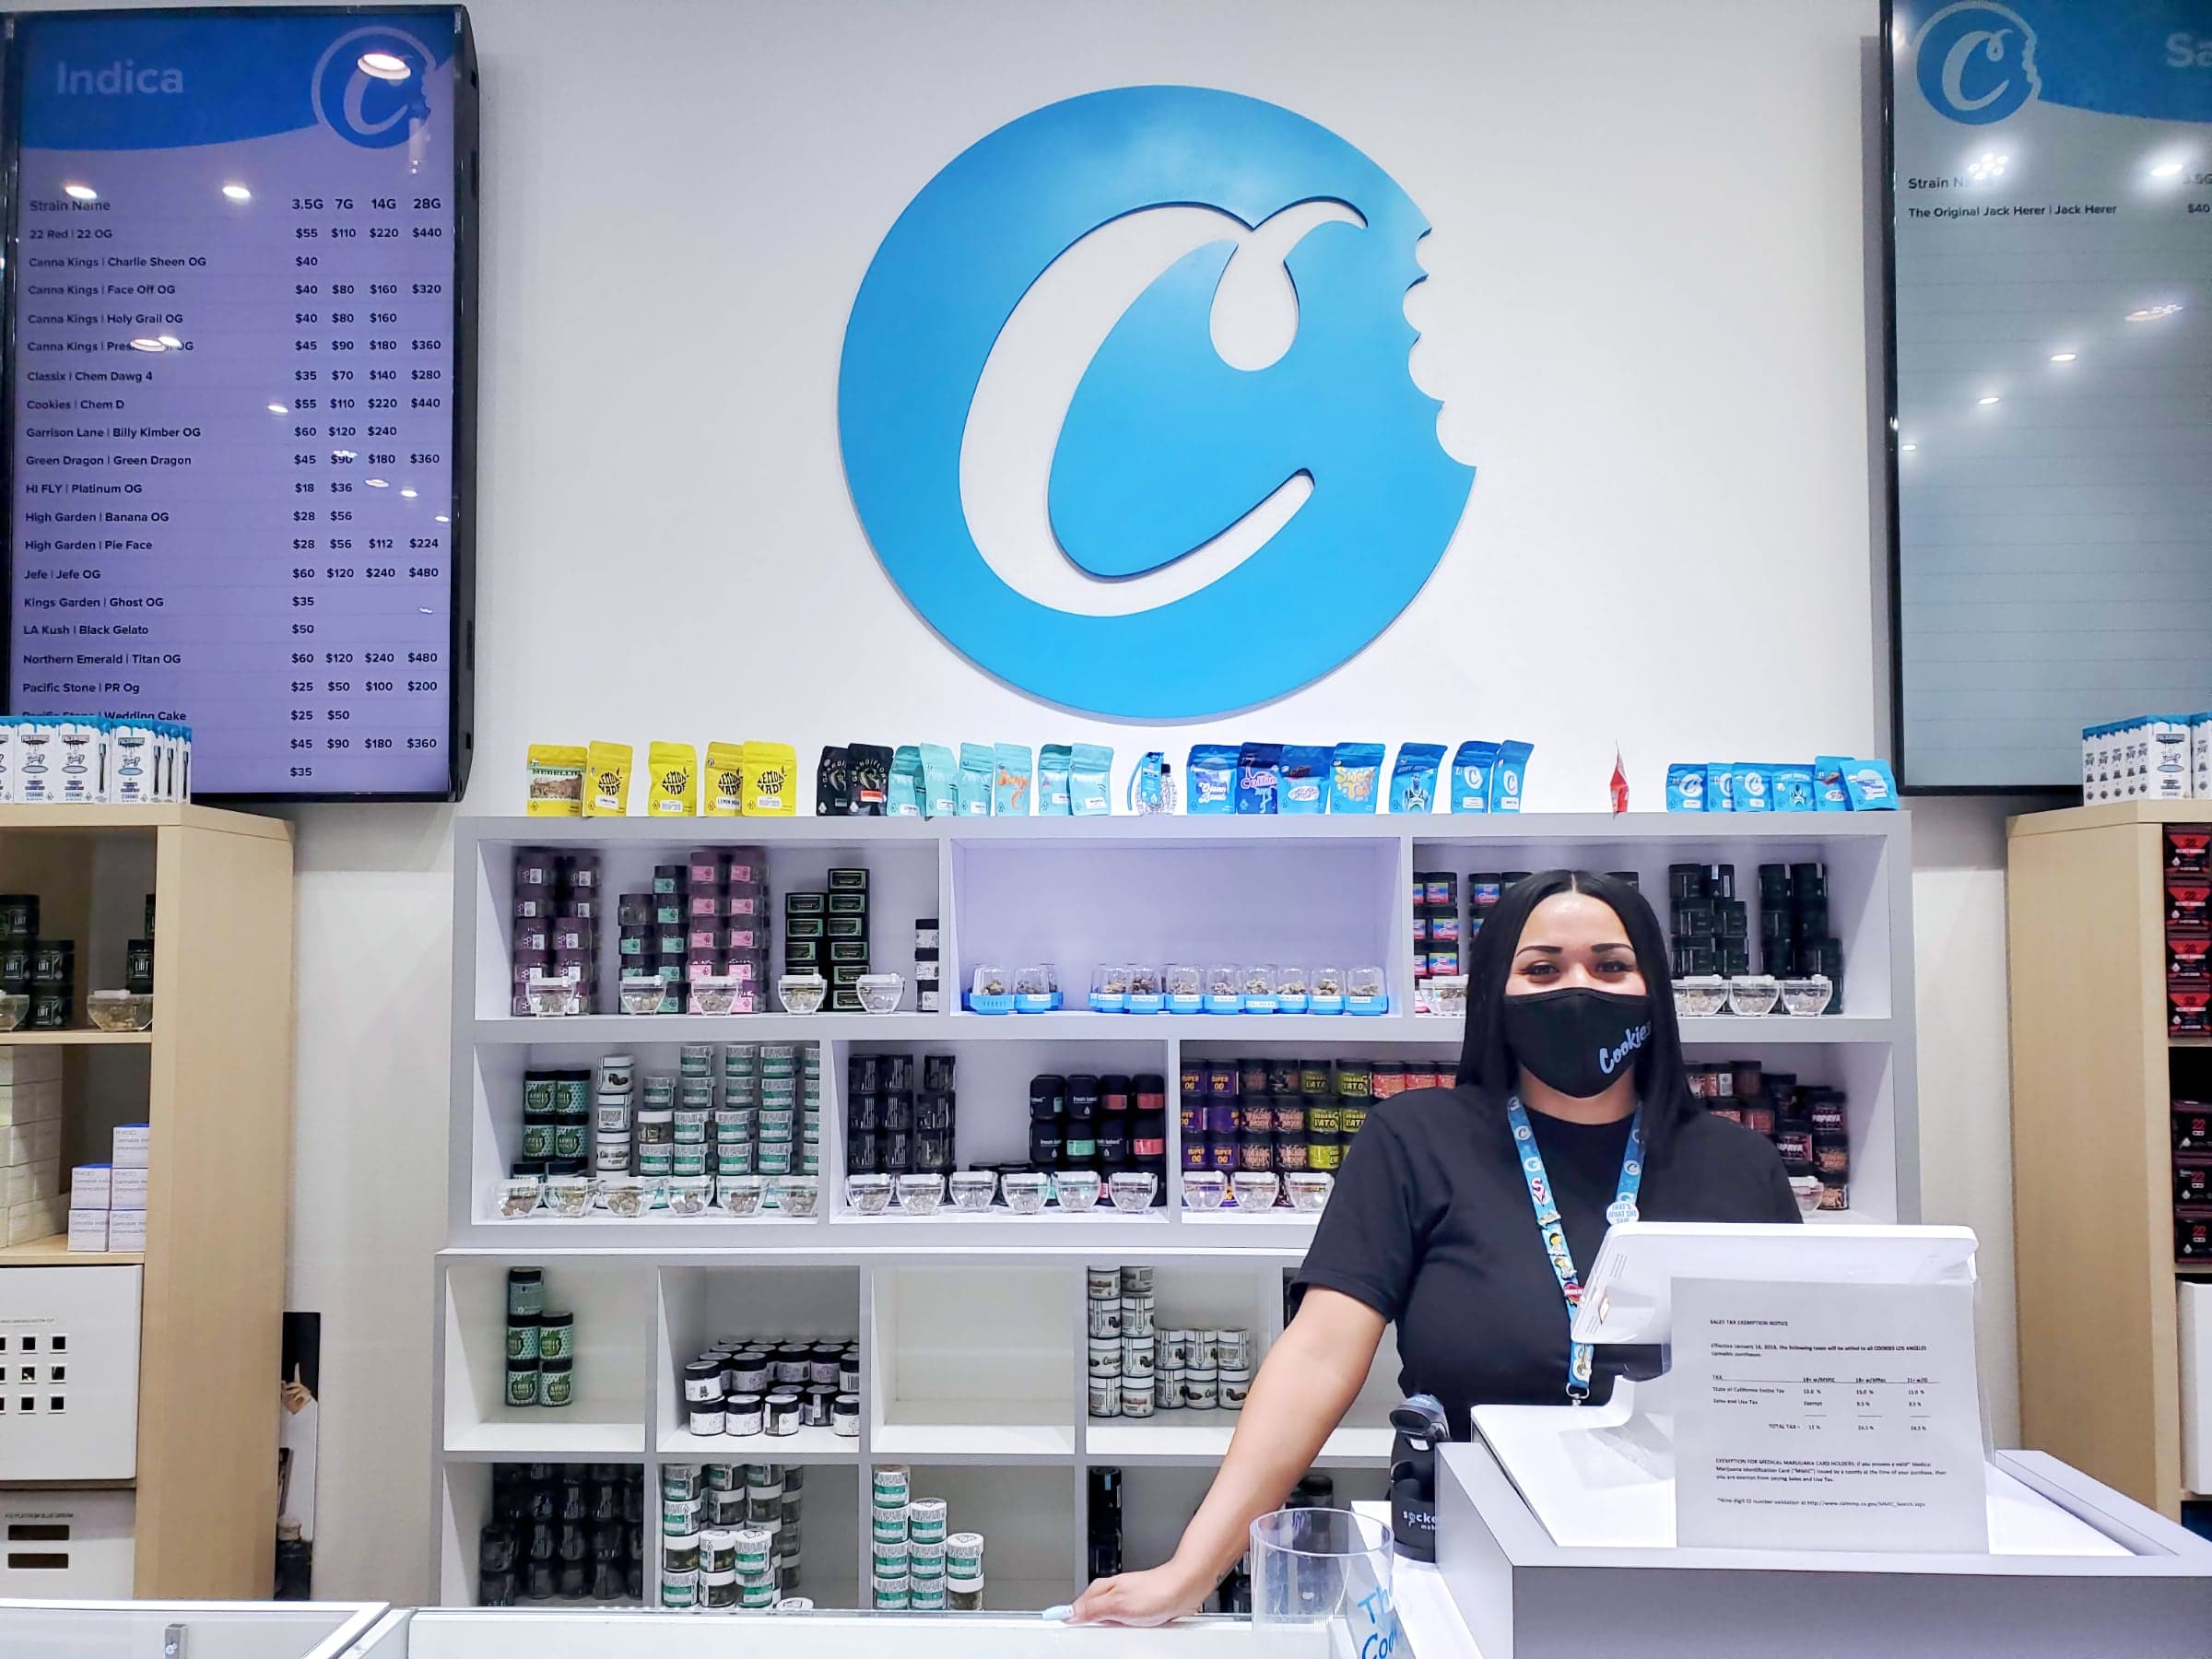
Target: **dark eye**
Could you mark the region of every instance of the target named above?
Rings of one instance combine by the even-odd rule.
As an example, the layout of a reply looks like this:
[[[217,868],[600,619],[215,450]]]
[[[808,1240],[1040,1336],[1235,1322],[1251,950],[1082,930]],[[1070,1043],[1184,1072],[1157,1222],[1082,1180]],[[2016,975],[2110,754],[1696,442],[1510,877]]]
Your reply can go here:
[[[1521,971],[1524,976],[1532,979],[1551,977],[1557,971],[1556,965],[1547,959],[1538,959],[1524,965]]]
[[[1602,974],[1618,976],[1633,971],[1633,963],[1622,959],[1609,959],[1597,963],[1597,971]]]

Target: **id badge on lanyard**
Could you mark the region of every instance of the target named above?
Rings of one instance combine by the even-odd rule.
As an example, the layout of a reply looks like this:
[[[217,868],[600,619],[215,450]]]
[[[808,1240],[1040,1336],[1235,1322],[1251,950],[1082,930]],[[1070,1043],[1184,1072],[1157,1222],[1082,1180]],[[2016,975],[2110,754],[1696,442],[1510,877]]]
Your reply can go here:
[[[1509,1120],[1540,1236],[1557,1277],[1571,1323],[1582,1295],[1582,1288],[1547,1171],[1524,1107],[1516,1096],[1508,1100]],[[1606,1212],[1609,1226],[1637,1219],[1637,1198],[1644,1166],[1640,1106],[1631,1120],[1614,1202]],[[1571,1339],[1566,1391],[1571,1401],[1578,1406],[1589,1398],[1594,1348]]]

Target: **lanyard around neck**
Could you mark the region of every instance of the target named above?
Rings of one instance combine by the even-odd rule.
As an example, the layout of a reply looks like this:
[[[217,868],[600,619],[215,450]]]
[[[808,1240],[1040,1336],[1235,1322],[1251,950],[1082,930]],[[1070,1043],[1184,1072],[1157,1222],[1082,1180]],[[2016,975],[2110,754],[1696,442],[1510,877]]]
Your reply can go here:
[[[1508,1101],[1509,1121],[1542,1241],[1554,1269],[1571,1322],[1582,1297],[1582,1286],[1566,1238],[1556,1199],[1528,1115],[1517,1095]],[[1608,1225],[1637,1219],[1637,1197],[1644,1168],[1640,1106],[1631,1119],[1614,1204],[1606,1211]],[[1582,1405],[1589,1396],[1593,1357],[1592,1346],[1571,1339],[1566,1392],[1572,1404]]]

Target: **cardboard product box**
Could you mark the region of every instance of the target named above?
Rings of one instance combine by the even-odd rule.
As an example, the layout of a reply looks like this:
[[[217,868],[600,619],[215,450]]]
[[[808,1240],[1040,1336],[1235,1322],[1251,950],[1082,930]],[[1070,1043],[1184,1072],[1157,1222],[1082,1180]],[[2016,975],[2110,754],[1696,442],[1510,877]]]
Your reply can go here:
[[[113,1132],[112,1160],[117,1170],[128,1167],[144,1169],[150,1163],[150,1125],[141,1124],[118,1125]]]
[[[142,1210],[115,1210],[109,1214],[109,1250],[120,1252],[131,1251],[143,1252],[147,1247],[147,1213]]]
[[[69,1201],[72,1209],[106,1211],[112,1207],[112,1169],[108,1164],[76,1166],[72,1172]]]
[[[58,1157],[49,1160],[9,1167],[6,1171],[0,1201],[8,1206],[57,1196],[61,1192],[61,1167]]]
[[[56,1119],[25,1125],[12,1125],[0,1133],[0,1169],[59,1160],[62,1124]]]
[[[60,1083],[63,1074],[63,1062],[60,1049],[51,1046],[9,1045],[0,1046],[0,1087],[45,1082]]]
[[[109,1211],[71,1208],[67,1213],[67,1249],[72,1252],[100,1253],[109,1250]]]
[[[110,1186],[111,1201],[107,1207],[116,1211],[145,1210],[147,1205],[149,1171],[145,1166],[115,1166],[112,1171]]]
[[[65,1200],[57,1196],[7,1206],[6,1244],[10,1247],[52,1236],[66,1230],[68,1211]]]
[[[63,1112],[62,1083],[55,1081],[0,1086],[0,1128],[15,1124],[58,1121]]]

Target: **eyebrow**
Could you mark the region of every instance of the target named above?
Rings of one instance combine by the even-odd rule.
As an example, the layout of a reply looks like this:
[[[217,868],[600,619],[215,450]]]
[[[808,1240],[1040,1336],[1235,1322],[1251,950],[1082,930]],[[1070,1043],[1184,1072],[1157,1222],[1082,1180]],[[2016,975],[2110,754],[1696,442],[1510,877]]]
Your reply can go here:
[[[1565,947],[1548,944],[1524,944],[1517,948],[1516,956],[1532,951],[1548,956],[1558,956],[1565,954]],[[1632,952],[1633,947],[1625,941],[1601,943],[1589,947],[1594,952],[1625,951]]]

